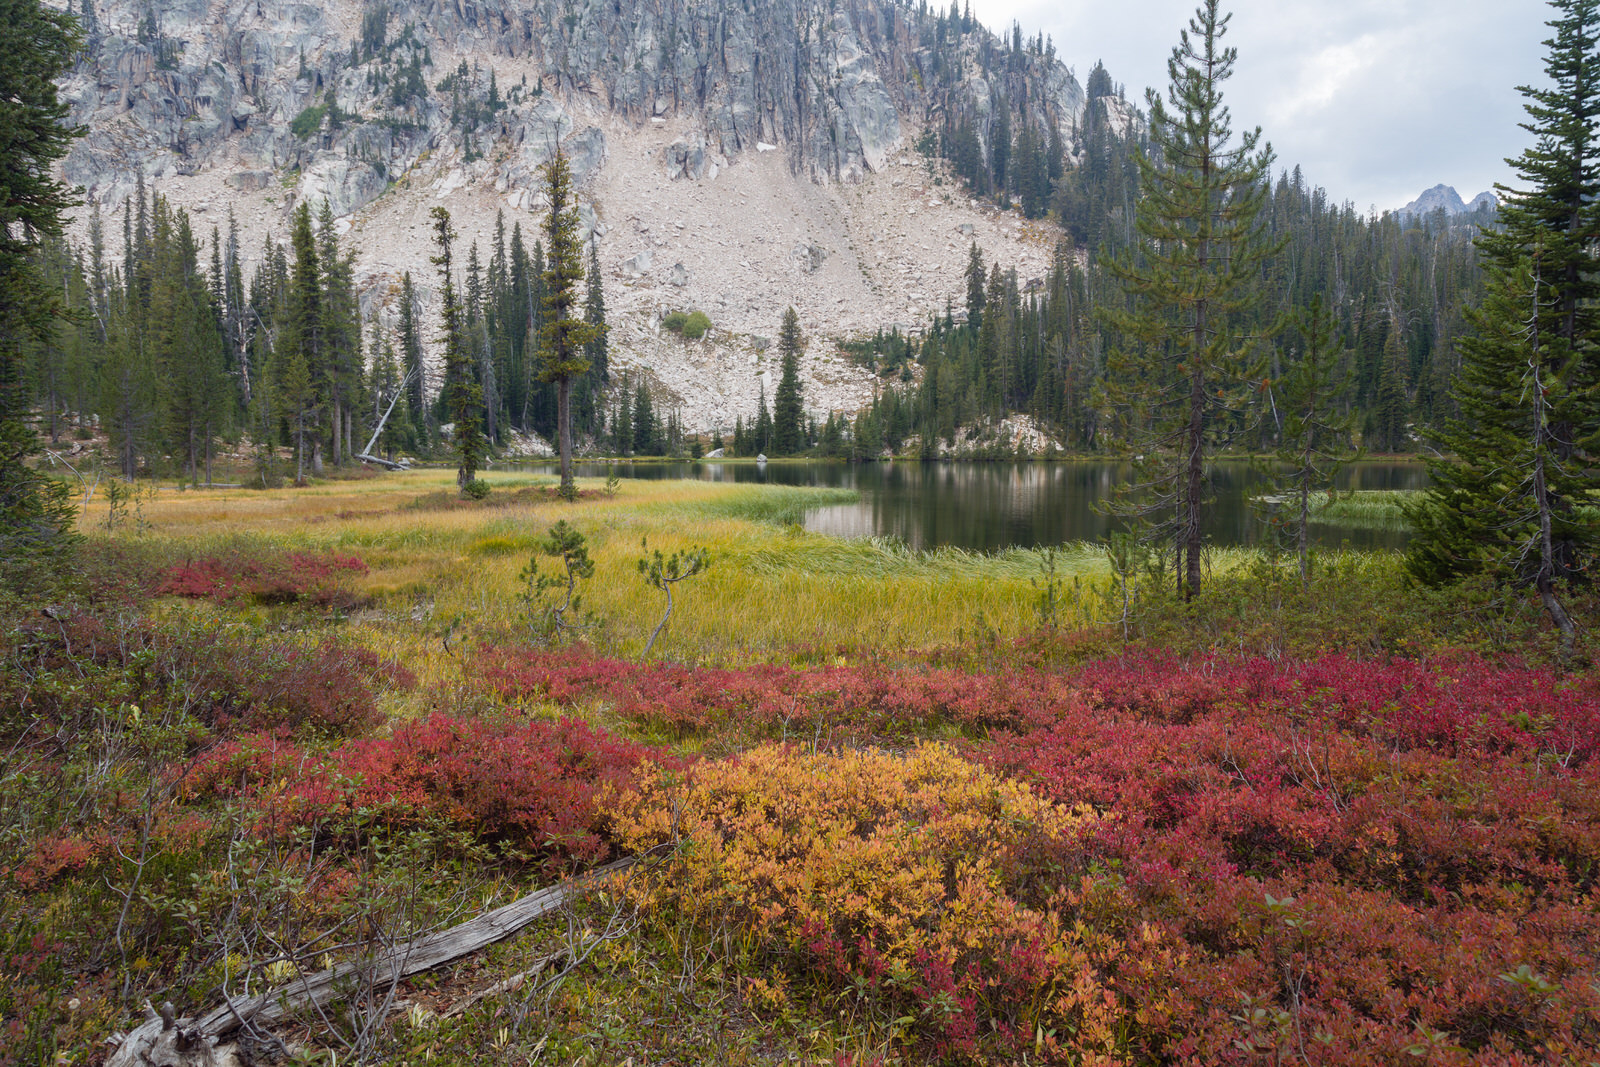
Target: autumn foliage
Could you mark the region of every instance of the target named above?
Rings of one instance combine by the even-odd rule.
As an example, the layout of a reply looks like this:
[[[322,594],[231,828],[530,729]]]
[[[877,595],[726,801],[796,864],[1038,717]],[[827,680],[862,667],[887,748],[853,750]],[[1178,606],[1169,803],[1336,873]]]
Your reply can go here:
[[[365,563],[357,557],[325,553],[291,552],[281,554],[237,551],[193,559],[165,568],[155,594],[225,602],[242,600],[265,604],[300,602],[321,607],[350,607],[358,600],[340,584],[346,577],[368,573]]]
[[[256,734],[221,743],[206,752],[185,771],[182,788],[192,797],[255,797],[266,813],[265,831],[280,832],[294,826],[327,826],[354,820],[393,828],[441,819],[487,841],[508,845],[556,870],[602,862],[612,855],[606,825],[598,813],[597,798],[630,784],[634,770],[653,751],[575,720],[535,721],[465,719],[438,714],[397,727],[389,738],[350,741],[315,758],[277,734]]]
[[[1191,662],[1146,653],[1057,674],[928,672],[870,667],[701,671],[551,655],[498,669],[498,686],[522,684],[546,699],[607,701],[628,718],[677,731],[842,722],[873,730],[957,724],[969,737],[963,758],[944,748],[822,754],[774,746],[677,774],[655,773],[618,811],[619,832],[634,848],[674,840],[682,847],[651,901],[708,931],[736,930],[759,966],[776,967],[751,993],[771,1003],[818,984],[880,1009],[926,1052],[965,1058],[1223,1063],[1309,1058],[1313,1063],[1578,1061],[1600,1041],[1600,922],[1594,900],[1600,869],[1600,790],[1596,790],[1599,699],[1594,682],[1470,659],[1365,663],[1332,656],[1302,664],[1220,658]]]

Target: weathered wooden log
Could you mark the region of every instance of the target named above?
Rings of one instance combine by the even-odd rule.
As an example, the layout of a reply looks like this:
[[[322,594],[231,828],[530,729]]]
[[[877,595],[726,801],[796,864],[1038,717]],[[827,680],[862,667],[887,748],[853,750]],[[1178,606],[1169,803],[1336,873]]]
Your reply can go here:
[[[199,1019],[174,1019],[169,1005],[123,1038],[107,1062],[107,1067],[236,1067],[243,1062],[233,1038],[242,1027],[273,1023],[298,1010],[328,1004],[345,986],[347,979],[365,977],[374,987],[386,990],[404,978],[466,957],[517,933],[537,919],[565,904],[571,897],[634,864],[630,856],[580,877],[532,894],[443,931],[408,942],[383,955],[344,963],[271,991],[238,1001],[229,1000]]]

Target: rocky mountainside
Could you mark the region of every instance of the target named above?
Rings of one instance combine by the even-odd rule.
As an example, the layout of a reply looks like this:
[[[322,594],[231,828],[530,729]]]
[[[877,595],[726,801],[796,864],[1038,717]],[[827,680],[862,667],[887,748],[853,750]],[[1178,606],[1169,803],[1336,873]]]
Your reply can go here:
[[[1453,187],[1440,184],[1425,191],[1416,199],[1398,210],[1397,214],[1403,219],[1425,215],[1441,209],[1451,216],[1476,212],[1483,207],[1494,208],[1499,204],[1493,193],[1486,191],[1479,194],[1469,203],[1464,202]]]
[[[794,304],[807,334],[807,407],[850,411],[869,398],[876,383],[827,342],[892,325],[912,326],[962,296],[968,244],[1029,277],[1044,273],[1054,232],[969,200],[928,153],[931,133],[965,123],[991,153],[995,128],[1055,128],[1069,147],[1085,103],[1078,81],[1048,50],[886,0],[332,0],[319,4],[277,0],[77,0],[90,41],[86,57],[62,84],[75,118],[90,130],[62,167],[116,234],[121,210],[140,179],[192,215],[202,233],[236,220],[249,253],[286,234],[289,214],[299,203],[328,204],[355,251],[364,310],[391,325],[401,273],[410,271],[428,300],[433,284],[427,211],[447,205],[463,243],[486,247],[500,213],[532,234],[542,219],[538,168],[560,145],[579,180],[584,222],[607,276],[615,369],[637,369],[691,429],[725,428],[753,410],[782,308]],[[715,325],[707,340],[687,343],[658,327],[671,308],[702,308]]]

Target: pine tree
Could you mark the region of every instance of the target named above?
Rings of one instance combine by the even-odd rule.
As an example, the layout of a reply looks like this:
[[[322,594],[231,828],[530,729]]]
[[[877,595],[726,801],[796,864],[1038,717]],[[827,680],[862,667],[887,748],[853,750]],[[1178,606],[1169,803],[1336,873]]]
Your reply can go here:
[[[1240,323],[1255,301],[1253,278],[1276,248],[1266,237],[1260,222],[1273,156],[1269,145],[1258,149],[1260,128],[1245,134],[1231,147],[1230,113],[1222,100],[1221,85],[1231,74],[1237,50],[1220,46],[1230,16],[1219,15],[1217,0],[1203,0],[1168,61],[1170,83],[1165,99],[1148,91],[1152,151],[1137,158],[1143,195],[1136,210],[1140,247],[1113,266],[1135,310],[1114,310],[1109,319],[1141,344],[1135,356],[1146,365],[1109,383],[1132,414],[1133,448],[1144,456],[1133,491],[1145,495],[1124,497],[1124,512],[1147,522],[1148,538],[1166,542],[1174,553],[1180,590],[1187,599],[1200,592],[1207,448],[1237,408],[1252,345]]]
[[[646,455],[657,454],[658,432],[651,397],[642,379],[637,385],[632,413],[632,447],[635,455]]]
[[[624,377],[616,412],[612,420],[613,444],[619,456],[627,457],[633,450],[633,431],[632,398],[629,392],[626,376]]]
[[[1431,489],[1411,518],[1416,529],[1408,554],[1408,567],[1417,578],[1435,585],[1482,571],[1503,582],[1534,587],[1570,654],[1576,630],[1557,593],[1560,582],[1587,582],[1600,562],[1600,526],[1579,509],[1600,484],[1594,458],[1600,447],[1600,314],[1595,297],[1600,294],[1600,159],[1600,0],[1552,0],[1554,37],[1546,41],[1548,88],[1520,87],[1536,143],[1513,162],[1526,187],[1503,198],[1499,232],[1485,232],[1478,240],[1486,265],[1488,292],[1482,307],[1470,316],[1475,332],[1460,343],[1461,370],[1453,393],[1462,417],[1448,421],[1440,440],[1456,459],[1430,463]]]
[[[1409,408],[1405,366],[1405,352],[1400,325],[1391,312],[1391,322],[1386,335],[1372,407],[1373,442],[1382,452],[1402,452],[1406,443],[1407,417]]]
[[[1276,457],[1285,469],[1280,482],[1287,491],[1289,510],[1282,517],[1281,528],[1291,531],[1302,583],[1309,582],[1311,572],[1309,530],[1313,509],[1330,501],[1336,475],[1343,466],[1359,457],[1359,450],[1349,446],[1353,420],[1349,412],[1341,413],[1337,405],[1339,337],[1336,323],[1319,294],[1293,320],[1302,345],[1299,354],[1278,383],[1278,403],[1281,407],[1283,423]]]
[[[462,313],[457,297],[452,270],[451,245],[455,237],[448,211],[442,207],[434,207],[431,212],[434,221],[435,241],[439,251],[430,261],[440,269],[442,340],[445,348],[445,404],[454,423],[453,438],[458,459],[458,484],[463,490],[475,480],[486,451],[481,427],[482,393],[464,343]]]
[[[408,402],[418,436],[424,443],[430,434],[427,420],[428,408],[426,402],[426,376],[420,332],[417,322],[418,310],[417,299],[410,272],[403,273],[399,317],[400,352],[408,396]]]
[[[359,405],[363,373],[360,338],[359,305],[354,286],[354,264],[350,255],[341,255],[331,210],[325,200],[319,214],[317,233],[318,255],[322,276],[322,379],[316,386],[326,399],[334,465],[341,465],[353,455],[355,414]]]
[[[29,260],[39,242],[62,234],[62,214],[77,202],[70,189],[52,175],[52,165],[64,156],[83,129],[67,126],[68,107],[59,100],[54,80],[67,70],[81,45],[82,36],[73,16],[32,0],[0,0],[0,128],[0,587],[15,590],[53,572],[73,547],[73,514],[63,483],[51,483],[26,465],[26,457],[38,449],[37,439],[25,419],[29,398],[26,379],[26,338],[44,335],[65,312],[60,296]]]
[[[571,391],[573,381],[591,368],[585,349],[605,334],[605,325],[589,323],[575,316],[578,283],[585,276],[578,237],[578,212],[572,198],[570,165],[559,149],[554,157],[542,167],[550,207],[544,231],[549,242],[546,268],[543,274],[545,320],[540,335],[539,381],[556,384],[561,481],[559,492],[564,499],[576,499],[577,493],[572,473],[572,440]]]
[[[296,454],[296,485],[304,482],[308,449],[312,474],[322,474],[322,450],[318,429],[322,398],[317,387],[323,373],[321,268],[311,225],[308,205],[302,204],[295,214],[291,236],[294,254],[287,306],[288,323],[283,344],[279,345],[278,398],[293,429]]]
[[[967,289],[967,327],[974,332],[980,329],[985,300],[986,275],[981,252],[974,239],[970,246],[968,263],[965,273]]]
[[[784,313],[780,327],[778,345],[781,361],[781,377],[774,396],[773,415],[773,451],[779,455],[793,455],[802,450],[804,443],[804,420],[799,369],[802,341],[797,313],[791,305]]]
[[[773,421],[768,406],[765,391],[765,380],[763,379],[759,387],[758,410],[753,426],[752,445],[759,455],[766,455],[772,448]]]
[[[595,242],[591,239],[586,283],[585,322],[597,329],[594,337],[585,345],[585,354],[590,363],[590,372],[603,382],[609,379],[608,357],[609,353],[608,330],[606,324],[606,309],[602,274]]]

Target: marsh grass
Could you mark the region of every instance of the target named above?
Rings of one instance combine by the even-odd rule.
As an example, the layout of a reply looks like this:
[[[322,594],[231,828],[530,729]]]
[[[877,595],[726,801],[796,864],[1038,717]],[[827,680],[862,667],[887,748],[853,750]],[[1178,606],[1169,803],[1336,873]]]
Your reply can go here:
[[[1312,494],[1310,500],[1310,520],[1313,524],[1383,531],[1407,531],[1410,527],[1403,510],[1424,496],[1424,490],[1357,490],[1351,492],[1335,493],[1331,501],[1326,491]],[[1292,518],[1299,499],[1286,496],[1263,496],[1254,499],[1258,505],[1275,505],[1283,509],[1283,517]]]
[[[527,633],[519,575],[549,526],[564,518],[586,537],[597,572],[584,586],[585,607],[605,622],[595,643],[616,655],[637,656],[661,611],[658,597],[637,575],[642,540],[668,554],[704,545],[713,555],[710,569],[678,589],[673,619],[657,648],[667,658],[690,662],[784,655],[795,649],[862,645],[915,650],[950,643],[977,624],[1005,637],[1032,625],[1043,552],[1020,549],[988,554],[949,549],[919,550],[890,539],[842,539],[806,532],[799,524],[808,508],[855,500],[854,491],[679,481],[624,481],[615,497],[595,492],[572,504],[544,498],[546,480],[510,472],[484,475],[494,490],[484,502],[454,501],[449,471],[409,471],[372,479],[270,491],[228,490],[164,494],[146,505],[144,542],[175,559],[237,550],[319,550],[358,555],[370,571],[353,583],[376,607],[346,621],[370,648],[408,663],[423,681],[452,690],[463,683],[463,643],[476,639],[522,639]],[[1059,549],[1056,568],[1064,581],[1077,584],[1080,618],[1099,615],[1092,601],[1109,574],[1102,551],[1088,544]],[[91,506],[82,523],[91,534],[99,517]]]
[[[1403,509],[1419,500],[1424,492],[1420,490],[1361,490],[1346,494],[1339,494],[1329,503],[1325,496],[1314,506],[1313,521],[1322,524],[1365,529],[1403,531],[1410,528]]]

